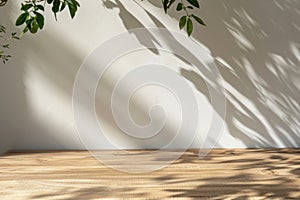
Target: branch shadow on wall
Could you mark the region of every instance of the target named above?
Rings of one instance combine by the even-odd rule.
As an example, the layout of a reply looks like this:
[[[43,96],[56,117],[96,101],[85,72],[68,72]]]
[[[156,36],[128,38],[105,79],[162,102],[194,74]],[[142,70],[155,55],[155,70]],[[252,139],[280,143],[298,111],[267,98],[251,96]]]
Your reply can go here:
[[[200,69],[202,74],[208,79],[212,82],[216,82],[218,77],[214,75],[215,71],[207,67],[199,62],[198,58],[191,54],[188,48],[180,44],[177,40],[167,29],[160,21],[160,20],[153,15],[149,12],[147,10],[143,9],[147,14],[152,21],[158,27],[164,28],[164,31],[160,33],[161,38],[165,44],[169,46],[170,50],[174,52],[181,52],[181,55],[175,54],[173,55],[178,58],[182,61],[187,64],[194,64],[198,66],[201,65]],[[109,9],[118,8],[120,18],[125,28],[131,27],[132,28],[146,28],[140,21],[138,26],[134,25],[138,23],[135,22],[140,20],[135,17],[127,10],[125,5],[119,0],[115,1],[107,0],[103,2],[103,5]],[[128,30],[132,35],[133,33],[143,46],[150,50],[153,48],[147,48],[154,45],[145,45],[144,38],[139,38],[139,34],[135,34],[139,31],[136,32]],[[221,95],[219,89],[213,87],[209,87],[214,90],[213,92],[218,95]],[[223,116],[224,114],[222,108],[216,107],[214,109],[219,111],[219,115]],[[185,60],[186,56],[190,58],[190,60]],[[217,143],[214,139],[210,143]],[[182,140],[185,140],[184,135]],[[152,40],[152,37],[148,38]],[[211,146],[210,144],[206,146]],[[210,65],[210,63],[207,64]]]
[[[193,35],[195,39],[208,47],[215,58],[215,62],[225,82],[225,86],[227,102],[227,113],[224,119],[231,135],[239,140],[248,147],[269,147],[273,146],[282,147],[294,147],[299,146],[300,138],[299,132],[300,128],[299,113],[300,108],[299,83],[300,75],[299,71],[300,31],[299,1],[270,1],[266,2],[250,1],[234,1],[227,2],[207,1],[202,2],[201,14],[208,24],[207,28],[196,26]],[[181,74],[195,85],[198,90],[210,100],[209,92],[205,86],[206,79],[216,82],[212,78],[212,73],[216,73],[202,67],[200,70],[204,77],[191,70],[182,69]],[[138,21],[124,6],[119,0],[114,6],[119,8],[120,17],[125,27],[137,27],[131,25],[132,21]],[[175,41],[170,34],[165,36],[165,40],[174,49],[181,49],[181,53],[190,51]],[[157,27],[167,28],[158,18],[145,10],[149,17]],[[180,16],[172,9],[168,15],[178,20]],[[107,0],[103,5],[109,5],[113,1]],[[157,2],[150,1],[154,7],[158,6]],[[195,60],[188,60],[192,64],[196,64]],[[138,27],[143,27],[141,22]],[[112,7],[107,6],[110,10]],[[214,109],[218,112],[218,108]]]
[[[216,59],[219,69],[226,83],[227,105],[228,111],[225,120],[231,134],[248,146],[271,146],[277,143],[270,134],[272,131],[277,134],[278,138],[282,144],[292,147],[299,145],[300,140],[299,133],[299,86],[296,81],[299,80],[299,20],[299,14],[296,10],[299,6],[300,1],[267,1],[263,2],[253,1],[230,1],[223,5],[214,1],[205,1],[202,9],[204,17],[209,25],[207,29],[195,29],[194,37],[209,48]],[[27,108],[28,104],[23,79],[26,74],[23,64],[28,61],[31,55],[36,55],[42,62],[51,63],[52,69],[44,69],[42,65],[40,69],[47,79],[55,84],[66,96],[70,97],[75,74],[77,70],[76,66],[81,62],[80,56],[56,37],[46,34],[45,44],[37,44],[32,38],[21,44],[29,48],[27,53],[16,49],[18,58],[9,65],[5,66],[13,79],[0,85],[6,103],[2,107],[9,115],[6,121],[11,121],[12,132],[16,133],[15,138],[26,138],[31,134],[31,126],[38,127],[35,133],[43,133],[43,135],[33,135],[43,141],[49,140],[56,141],[58,146],[64,145],[60,138],[48,138],[53,134],[42,125],[37,125],[27,117],[31,114]],[[236,182],[245,176],[248,183],[252,181],[251,177],[247,174],[240,174],[232,177],[201,179],[191,181],[196,183],[205,182],[191,190],[178,190],[173,192],[178,194],[173,197],[190,196],[193,191],[195,196],[201,196],[205,190],[207,195],[212,194],[210,189],[215,188],[220,181]],[[198,90],[210,99],[205,80],[211,77],[212,72],[204,68],[201,73],[207,76],[202,78],[197,72],[182,69],[181,74],[194,84]],[[78,199],[97,193],[114,191],[110,188],[104,187],[97,188],[79,189],[74,194]],[[143,27],[142,23],[134,22],[134,26],[130,25],[134,16],[127,14],[120,15],[127,29]],[[265,166],[269,169],[277,169],[271,162],[258,158],[256,164],[242,166],[250,169],[256,167],[260,164]],[[251,185],[251,189],[262,195],[266,195],[270,191],[262,184]],[[292,191],[284,187],[277,192],[273,193],[271,197],[283,195],[288,196]],[[159,179],[166,184],[173,181],[178,181],[177,177],[166,176]],[[24,122],[24,130],[13,128],[13,120]],[[287,177],[282,179],[276,179],[276,185],[268,185],[272,187],[287,183],[291,180]],[[165,27],[156,17],[148,12],[149,16],[158,27]],[[299,164],[299,160],[291,162],[272,157],[287,165],[286,166]],[[111,5],[119,8],[122,13],[127,12],[125,7],[119,2]],[[229,190],[218,196],[223,197],[236,191],[230,190],[235,186],[228,184]],[[65,59],[71,61],[63,66],[59,60],[59,55],[64,55]],[[44,48],[51,44],[59,48],[56,53]],[[146,46],[147,42],[156,43],[156,39],[149,34],[150,41],[140,41]],[[186,48],[176,43],[170,45],[174,48],[179,48],[188,52]],[[116,192],[129,192],[133,189],[115,189]],[[299,177],[299,170],[294,169],[290,171]],[[177,162],[188,163],[192,162],[183,158]],[[206,11],[205,8],[214,8],[215,12]],[[249,191],[249,185],[245,185],[244,192]],[[171,12],[171,16],[178,20],[178,16]],[[8,75],[0,74],[3,81]],[[40,147],[45,148],[45,143],[41,142]],[[49,132],[48,137],[44,137],[45,132]],[[11,107],[11,100],[16,107]],[[268,16],[264,15],[268,9]],[[289,23],[282,23],[289,19]],[[7,90],[8,83],[11,87]],[[170,34],[165,38],[171,38]],[[18,116],[20,109],[22,114]],[[31,45],[36,47],[31,49]],[[157,54],[157,50],[152,52]],[[139,197],[144,194],[138,194]]]
[[[234,1],[218,4],[214,1],[206,1],[204,6],[215,8],[218,14],[215,18],[212,12],[208,12],[203,9],[203,14],[211,25],[211,29],[203,30],[203,35],[197,34],[194,36],[209,48],[214,56],[220,58],[216,62],[227,86],[226,91],[228,98],[226,122],[231,134],[250,147],[263,146],[267,147],[274,146],[281,146],[294,147],[299,146],[300,139],[299,130],[299,119],[300,101],[298,81],[300,77],[299,70],[299,59],[300,41],[299,28],[300,23],[299,16],[299,1],[287,1],[283,2],[275,1],[265,2],[251,1]]]
[[[222,76],[226,83],[227,107],[227,115],[225,119],[230,134],[244,143],[247,147],[266,146],[285,146],[292,147],[299,146],[299,93],[299,53],[299,9],[299,1],[272,2],[244,1],[234,1],[223,3],[212,1],[204,1],[201,11],[209,26],[204,29],[195,26],[194,37],[209,48],[216,59],[215,62],[218,66]],[[28,60],[28,54],[37,56],[41,62],[40,70],[44,75],[70,98],[72,86],[77,69],[73,66],[79,66],[80,58],[58,38],[45,34],[45,44],[36,44],[35,40],[31,39],[26,40],[22,45],[35,47],[32,53],[29,47],[26,51],[16,50],[19,59],[10,65],[21,66]],[[15,79],[11,79],[12,91],[3,92],[7,102],[14,98],[14,105],[19,105],[13,109],[25,109],[26,96],[23,83],[18,84],[26,72],[20,67],[9,68]],[[120,1],[105,1],[104,4],[108,9],[119,8],[119,15],[124,25],[129,31],[134,28],[143,27],[142,23],[129,12]],[[208,90],[205,86],[205,80],[212,79],[212,71],[203,67],[201,71],[204,77],[193,71],[182,69],[182,75],[192,82],[200,92],[210,99]],[[184,52],[190,51],[174,41],[171,34],[165,36],[166,42],[170,42],[171,49],[180,49]],[[150,44],[159,44],[153,35],[149,32],[147,37],[137,38],[146,46]],[[27,118],[28,112],[24,111],[22,116],[15,116],[12,111],[10,119],[20,119],[26,126],[30,126]],[[145,10],[149,17],[157,27],[165,27],[158,18]],[[62,64],[58,59],[61,53],[66,59],[73,62]],[[58,47],[56,53],[44,47],[55,44]],[[51,63],[52,69],[43,69],[43,63]],[[178,20],[178,15],[171,11],[169,15]],[[8,15],[3,15],[3,20],[12,21]],[[215,8],[216,15],[205,8]],[[185,62],[193,64],[197,58]],[[154,54],[159,53],[154,49],[150,49]],[[269,10],[266,17],[264,10]],[[5,91],[5,83],[2,88]],[[2,106],[7,109],[10,106]],[[151,1],[154,7],[156,4]]]

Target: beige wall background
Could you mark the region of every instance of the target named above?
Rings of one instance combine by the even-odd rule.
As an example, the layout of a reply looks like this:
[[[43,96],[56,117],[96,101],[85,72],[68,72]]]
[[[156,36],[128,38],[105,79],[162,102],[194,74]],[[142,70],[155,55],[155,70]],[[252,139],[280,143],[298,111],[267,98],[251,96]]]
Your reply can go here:
[[[217,142],[216,147],[229,148],[254,147],[300,147],[300,16],[300,1],[296,0],[275,1],[245,0],[203,0],[201,4],[200,16],[209,24],[206,28],[196,26],[192,37],[208,49],[224,80],[227,104],[227,115],[223,118],[225,125],[221,138]],[[132,29],[142,27],[161,27],[178,31],[178,20],[180,16],[173,11],[166,16],[160,6],[160,1],[133,1],[129,0],[109,1],[92,0],[87,2],[81,2],[81,6],[75,19],[71,20],[67,12],[58,15],[58,23],[54,19],[51,12],[47,11],[45,29],[36,35],[26,34],[20,42],[13,42],[11,52],[13,57],[6,65],[0,64],[0,143],[2,152],[11,149],[80,149],[84,148],[76,131],[72,108],[72,89],[77,71],[86,56],[100,44],[113,36]],[[187,79],[196,92],[201,106],[199,135],[191,147],[198,148],[203,134],[209,127],[211,112],[219,112],[211,105],[206,83],[207,77],[197,72],[189,65],[168,54],[160,54],[162,62]],[[134,140],[120,137],[119,129],[107,117],[105,113],[98,112],[99,119],[112,139],[123,148],[155,148],[160,141],[153,141],[136,144]],[[19,2],[9,1],[6,7],[0,9],[0,22],[8,25],[11,30],[16,29],[12,26],[18,14]],[[114,69],[104,79],[109,80],[116,75],[119,67],[134,60],[140,61],[158,56],[146,50],[118,60],[114,65]],[[153,91],[159,91],[162,101],[168,101],[171,97],[158,89],[149,87],[138,95],[133,105],[143,102],[150,97]],[[133,117],[141,124],[147,123],[148,119],[144,108],[149,107],[148,103],[142,103],[142,108],[133,107]],[[99,141],[99,149],[108,147]],[[101,100],[100,90],[97,94]],[[175,149],[181,145],[176,143]],[[177,63],[174,67],[171,63]]]

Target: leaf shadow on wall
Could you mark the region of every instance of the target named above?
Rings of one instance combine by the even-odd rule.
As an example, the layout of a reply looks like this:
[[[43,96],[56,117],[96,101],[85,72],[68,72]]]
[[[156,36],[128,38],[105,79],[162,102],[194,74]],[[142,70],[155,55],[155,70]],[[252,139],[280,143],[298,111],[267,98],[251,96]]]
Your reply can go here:
[[[127,29],[129,33],[133,33],[132,32],[131,30],[143,27],[143,24],[129,12],[128,12],[124,6],[121,2],[122,1],[116,0],[115,2],[108,0],[107,1],[103,1],[103,4],[106,8],[111,9],[118,8],[120,12],[119,13],[119,17],[122,19],[126,19],[131,23],[124,23],[125,28]],[[159,46],[159,43],[152,34],[148,31],[145,31],[146,35],[140,36],[142,35],[136,35],[136,36],[143,46],[153,46],[154,44],[158,44]],[[156,54],[158,54],[158,53],[157,49],[151,48],[149,48],[150,51]]]
[[[278,145],[278,143],[291,147],[299,145],[299,84],[297,85],[299,78],[299,15],[297,11],[299,1],[272,2],[244,1],[231,1],[224,4],[213,1],[204,1],[202,8],[203,16],[209,26],[205,28],[195,27],[194,37],[209,48],[216,59],[219,69],[226,83],[227,103],[228,112],[225,120],[230,133],[249,147]],[[21,67],[29,60],[31,55],[37,56],[41,66],[38,70],[56,87],[63,92],[70,102],[73,83],[76,73],[81,61],[81,56],[76,54],[62,39],[43,33],[44,40],[42,44],[37,42],[32,38],[22,41],[16,51],[19,58],[6,66],[14,78],[9,80],[11,88],[7,91],[6,82],[0,86],[5,100],[2,109],[12,115],[5,120],[10,122],[11,131],[22,135],[16,136],[23,138],[25,143],[31,144],[29,135],[39,138],[40,144],[34,147],[47,148],[47,141],[54,141],[54,146],[68,145],[58,135],[53,136],[53,130],[45,128],[45,125],[40,125],[28,117],[31,113],[26,109],[28,105],[24,83],[22,81],[27,72]],[[182,69],[182,75],[195,84],[198,90],[210,100],[204,80],[212,79],[212,70],[201,68],[202,76],[192,71]],[[142,23],[126,10],[120,1],[116,3],[106,3],[108,8],[120,8],[120,16],[124,25],[128,29],[143,27]],[[166,35],[166,42],[171,41],[170,46],[175,49],[179,48],[183,51],[190,52],[186,48],[173,41],[171,35]],[[158,44],[155,38],[149,31],[149,37],[140,38],[142,44]],[[149,18],[159,27],[166,27],[155,16],[148,12]],[[11,22],[15,21],[7,14],[1,14],[1,19]],[[7,108],[12,108],[11,99],[14,99],[14,112],[9,112]],[[43,63],[50,63],[53,68],[43,68]],[[174,12],[170,12],[171,16],[178,20],[178,16]],[[272,131],[280,141],[275,141],[271,135]],[[3,72],[1,80],[6,80],[8,75]],[[218,15],[214,15],[208,8],[214,8]],[[57,51],[53,52],[48,46],[56,46]],[[25,124],[17,128],[11,123]],[[64,64],[60,60],[60,55],[64,55]],[[271,13],[266,17],[264,9]],[[29,47],[25,52],[21,46]],[[195,58],[186,62],[194,63]],[[13,12],[6,8],[6,13]],[[282,23],[288,20],[290,23]]]
[[[223,5],[214,1],[205,1],[202,10],[207,22],[212,27],[201,30],[196,30],[195,38],[206,46],[211,50],[214,57],[218,57],[217,62],[220,71],[226,83],[227,105],[227,115],[225,119],[231,134],[235,137],[239,139],[249,147],[264,146],[262,147],[280,146],[295,147],[299,146],[300,138],[299,132],[300,128],[299,113],[300,107],[299,84],[297,84],[300,78],[299,68],[300,38],[299,30],[300,22],[299,9],[300,1],[270,1],[266,2],[250,1],[236,1],[224,2]],[[213,12],[209,12],[205,8],[214,8],[218,14],[214,16]]]
[[[148,15],[149,17],[157,27],[163,27],[165,32],[164,31],[161,35],[163,42],[168,45],[173,52],[182,52],[181,55],[174,54],[174,56],[178,58],[184,62],[188,64],[195,63],[202,66],[201,71],[211,82],[215,82],[217,77],[215,77],[213,73],[214,73],[212,69],[206,68],[203,64],[199,62],[198,58],[189,53],[189,49],[177,42],[176,39],[172,35],[160,21],[154,16],[150,13],[144,9],[144,10]],[[128,32],[135,35],[139,42],[150,50],[154,48],[148,48],[148,47],[154,45],[149,44],[145,45],[144,37],[142,38],[135,32],[130,30],[132,29],[141,28],[147,28],[140,22],[138,23],[138,27],[136,21],[140,21],[128,11],[125,6],[121,1],[113,1],[107,0],[103,2],[103,5],[109,9],[118,8],[120,18],[125,28],[128,29]],[[221,95],[219,91],[215,88],[211,87],[216,95]],[[220,110],[219,114],[223,116],[222,108],[215,107],[216,110]],[[212,146],[217,141],[213,140],[208,142],[211,143],[206,146]],[[191,60],[188,61],[184,58],[191,57]],[[153,39],[153,34],[151,37],[146,39]],[[186,140],[187,138],[182,137],[182,140]],[[162,47],[158,44],[157,48]],[[155,143],[151,144],[155,146]],[[157,44],[156,42],[152,44]],[[169,131],[174,131],[173,129]],[[127,28],[130,27],[131,29]]]
[[[208,27],[195,26],[193,37],[209,48],[213,56],[225,83],[227,110],[225,121],[230,134],[249,147],[284,147],[295,147],[300,145],[300,137],[299,133],[300,127],[299,107],[300,103],[299,88],[300,72],[299,67],[300,38],[299,1],[240,1],[235,0],[226,2],[210,1],[203,1],[200,11],[201,16],[206,20]],[[205,87],[205,80],[211,80],[212,73],[216,73],[202,67],[200,71],[204,76],[200,75],[194,71],[182,69],[181,74],[195,85],[199,91],[210,99],[209,93]],[[170,41],[171,48],[180,49],[184,52],[190,51],[172,39],[171,33],[165,37],[166,41]],[[132,27],[131,22],[137,19],[132,15],[127,19],[125,14],[119,14],[125,27]],[[166,28],[164,24],[155,16],[145,10],[151,20],[159,27]],[[118,2],[120,13],[129,13],[119,0]],[[181,17],[173,9],[168,14],[177,20]],[[161,6],[155,1],[149,0],[153,7]],[[190,63],[195,64],[194,60],[189,60]],[[220,111],[215,107],[216,112]]]

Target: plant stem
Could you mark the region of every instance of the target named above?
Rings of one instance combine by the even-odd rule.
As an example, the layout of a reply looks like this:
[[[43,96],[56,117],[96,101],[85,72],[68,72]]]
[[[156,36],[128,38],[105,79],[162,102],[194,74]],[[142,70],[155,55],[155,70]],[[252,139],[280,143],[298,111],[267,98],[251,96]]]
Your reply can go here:
[[[190,16],[187,10],[185,4],[184,6],[183,0],[180,0],[183,6],[183,8],[186,14],[186,16],[190,17]]]

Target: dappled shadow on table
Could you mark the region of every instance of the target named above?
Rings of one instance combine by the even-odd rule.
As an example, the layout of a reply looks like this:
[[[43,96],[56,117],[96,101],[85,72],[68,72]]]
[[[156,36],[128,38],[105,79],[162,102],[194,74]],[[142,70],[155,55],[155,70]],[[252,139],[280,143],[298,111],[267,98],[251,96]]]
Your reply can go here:
[[[300,150],[294,149],[230,149],[226,150],[214,150],[204,159],[199,159],[197,150],[189,150],[179,159],[169,166],[161,170],[145,173],[134,174],[117,171],[101,164],[86,152],[72,151],[33,153],[28,152],[23,154],[13,153],[0,158],[1,175],[1,187],[8,197],[13,197],[16,191],[28,199],[62,199],[66,200],[77,199],[118,198],[165,198],[186,197],[198,199],[248,199],[252,198],[299,199],[300,195],[299,184]],[[109,151],[105,154],[113,154],[123,153],[117,151]],[[152,157],[153,161],[161,162],[161,158]],[[122,159],[118,158],[118,162],[127,162],[127,158]],[[132,153],[148,152],[144,151],[133,151]]]

